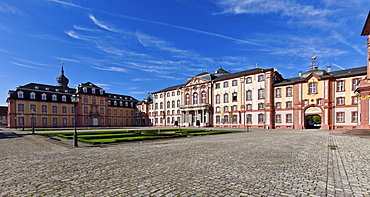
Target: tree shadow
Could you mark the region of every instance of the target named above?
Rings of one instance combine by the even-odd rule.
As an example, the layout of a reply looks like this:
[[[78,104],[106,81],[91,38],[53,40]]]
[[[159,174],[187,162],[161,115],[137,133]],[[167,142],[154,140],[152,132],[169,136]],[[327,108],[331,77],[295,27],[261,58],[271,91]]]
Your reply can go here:
[[[23,135],[17,134],[13,132],[0,132],[0,139],[15,138],[23,137]]]

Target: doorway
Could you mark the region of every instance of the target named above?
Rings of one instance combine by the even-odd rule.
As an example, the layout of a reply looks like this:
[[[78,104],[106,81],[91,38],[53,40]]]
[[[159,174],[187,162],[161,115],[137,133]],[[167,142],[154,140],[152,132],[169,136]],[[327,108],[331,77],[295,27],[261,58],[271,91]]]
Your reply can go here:
[[[321,116],[317,114],[313,114],[315,115],[306,115],[305,118],[305,128],[308,129],[320,129],[321,127]]]

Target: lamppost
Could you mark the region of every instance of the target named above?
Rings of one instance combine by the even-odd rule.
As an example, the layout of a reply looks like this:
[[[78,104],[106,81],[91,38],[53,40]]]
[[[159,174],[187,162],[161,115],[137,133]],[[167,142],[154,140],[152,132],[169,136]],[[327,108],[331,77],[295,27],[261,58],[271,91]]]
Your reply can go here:
[[[31,109],[31,116],[32,114],[31,118],[32,132],[33,135],[34,133],[34,113],[35,113],[34,109]]]
[[[15,128],[17,131],[17,117],[15,117]]]
[[[22,112],[22,131],[24,131],[24,114]]]
[[[78,147],[77,134],[77,112],[78,96],[74,94],[71,97],[71,102],[74,103],[74,130],[73,141],[73,145],[74,147]]]

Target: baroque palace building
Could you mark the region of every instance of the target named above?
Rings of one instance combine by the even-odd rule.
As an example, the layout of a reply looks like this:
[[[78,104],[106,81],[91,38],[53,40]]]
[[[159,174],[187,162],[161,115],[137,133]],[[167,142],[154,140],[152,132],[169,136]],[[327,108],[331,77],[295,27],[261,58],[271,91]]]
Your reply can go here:
[[[330,67],[326,70],[320,70],[314,56],[309,69],[306,73],[299,72],[297,78],[284,79],[276,69],[272,68],[268,69],[256,68],[235,73],[220,68],[215,73],[203,72],[191,78],[183,84],[166,88],[162,90],[152,93],[152,99],[147,99],[138,105],[139,116],[138,125],[161,126],[176,126],[223,127],[277,129],[294,129],[311,128],[334,129],[352,129],[357,127],[359,121],[358,98],[355,91],[360,80],[365,78],[367,67],[362,67],[332,72]]]
[[[8,106],[8,127],[13,128],[46,127],[73,127],[75,123],[75,117],[77,117],[77,126],[81,127],[96,126],[131,126],[136,125],[135,119],[136,117],[136,105],[139,101],[130,96],[107,93],[101,88],[90,82],[80,84],[74,89],[68,87],[69,80],[65,77],[62,65],[62,71],[61,76],[57,78],[57,86],[32,83],[22,86],[17,87],[14,91],[9,91],[9,96],[7,100]],[[72,103],[72,95],[77,95],[78,99],[77,103]],[[77,115],[75,113],[77,108]]]

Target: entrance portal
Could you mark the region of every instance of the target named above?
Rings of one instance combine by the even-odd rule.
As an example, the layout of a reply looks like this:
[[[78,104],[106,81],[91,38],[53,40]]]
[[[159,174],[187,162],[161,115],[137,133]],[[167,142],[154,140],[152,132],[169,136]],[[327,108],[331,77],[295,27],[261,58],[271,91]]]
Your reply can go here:
[[[316,114],[317,115],[306,115],[305,118],[305,128],[308,129],[320,129],[321,127],[321,116]]]

